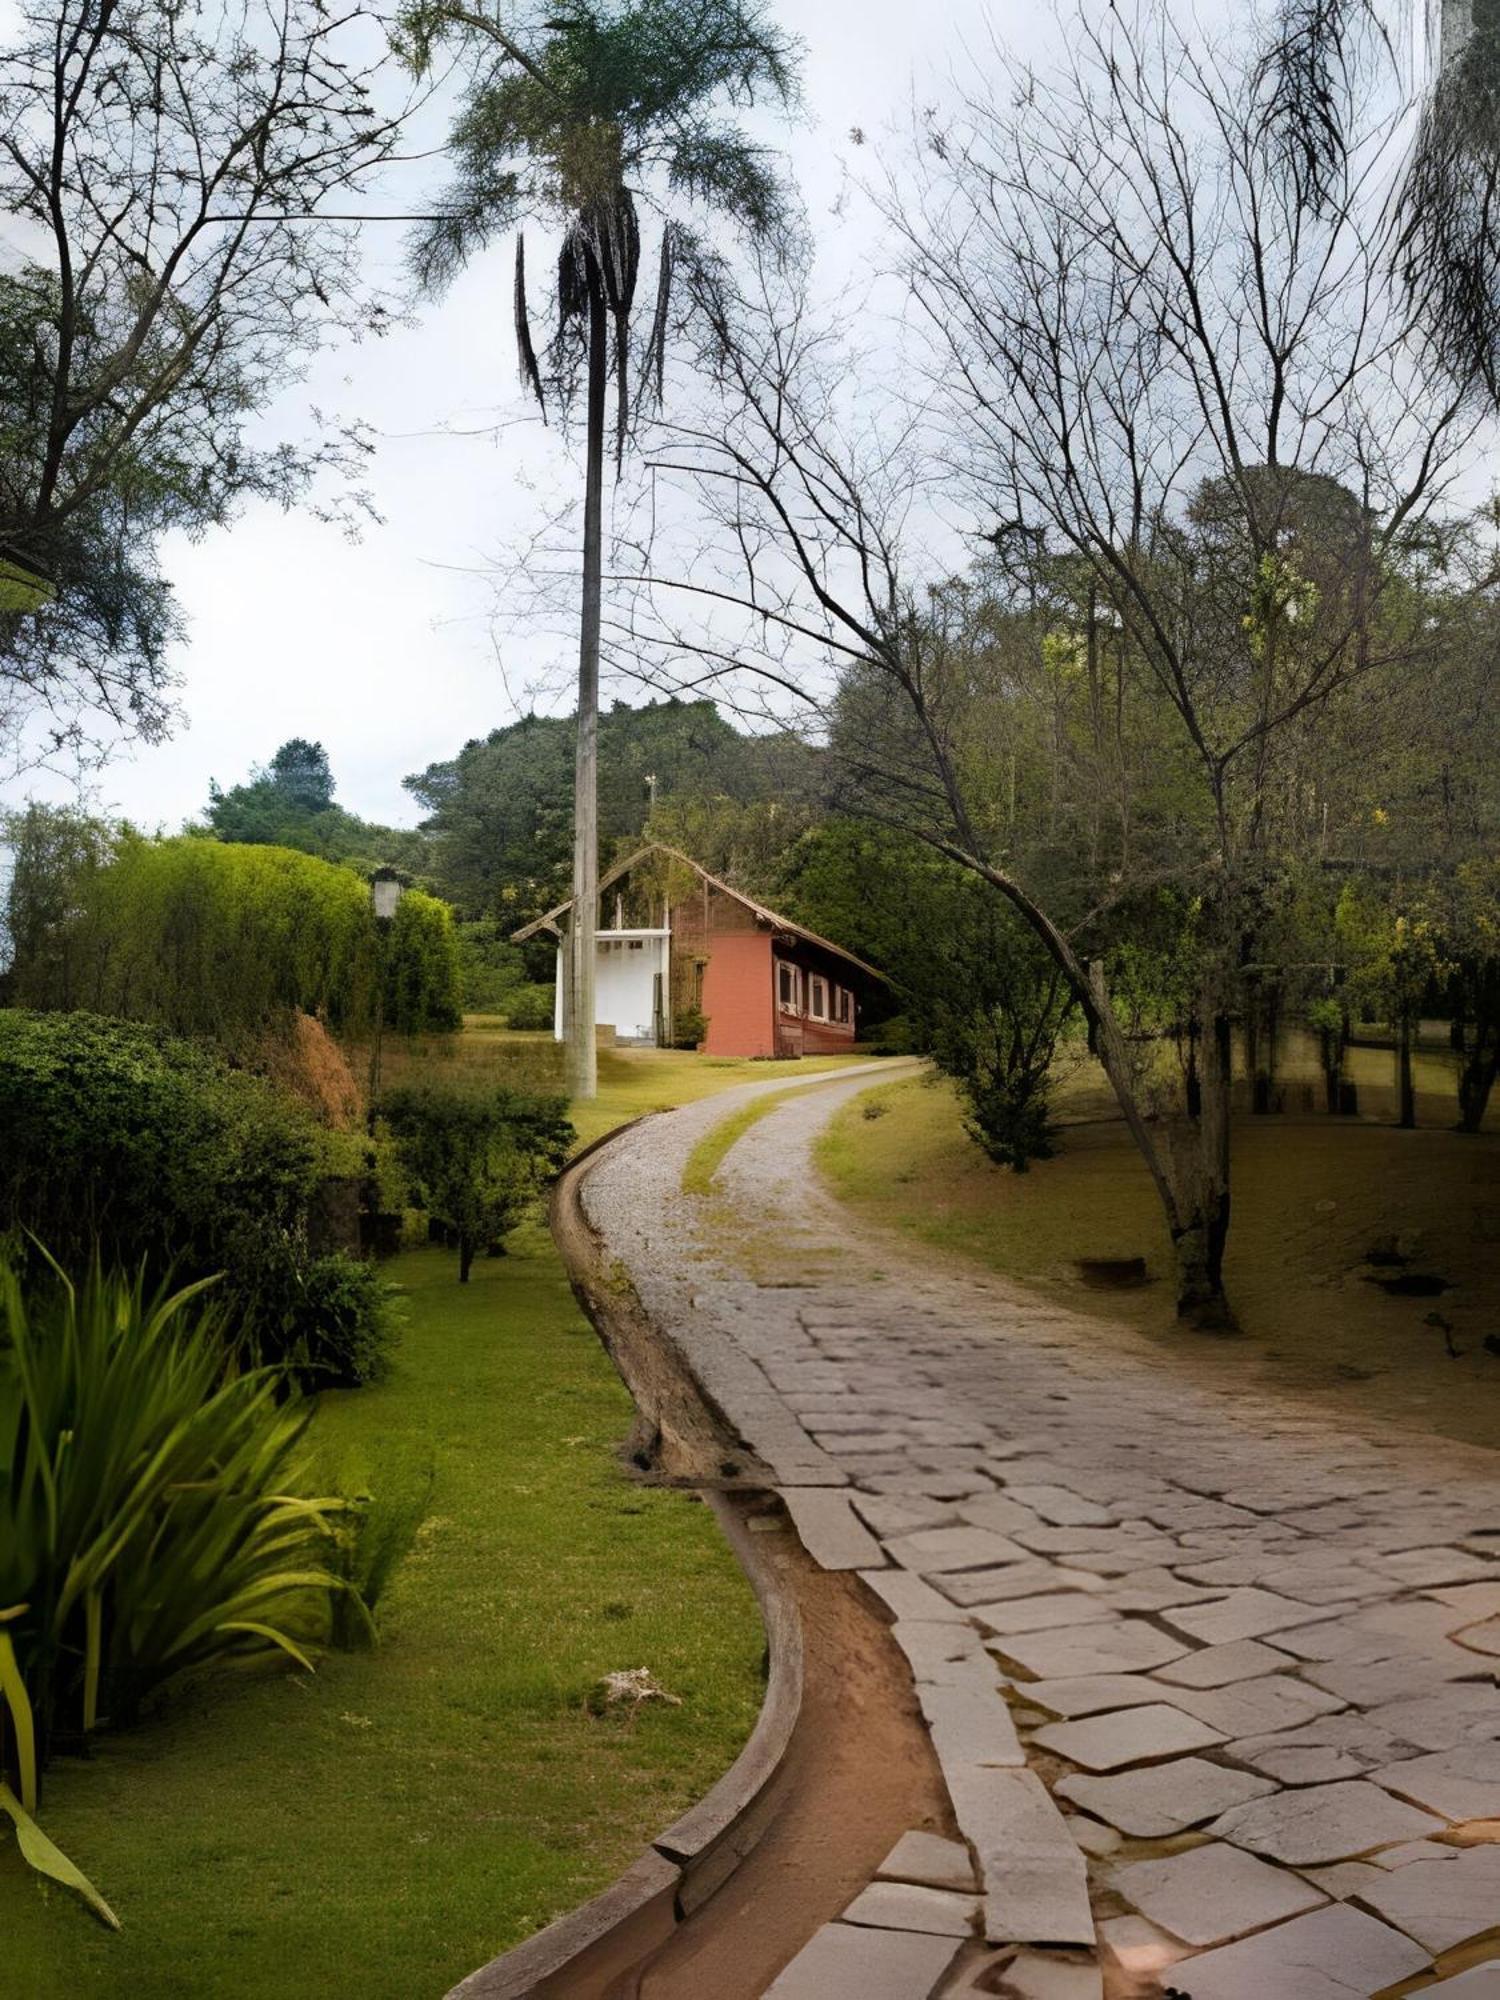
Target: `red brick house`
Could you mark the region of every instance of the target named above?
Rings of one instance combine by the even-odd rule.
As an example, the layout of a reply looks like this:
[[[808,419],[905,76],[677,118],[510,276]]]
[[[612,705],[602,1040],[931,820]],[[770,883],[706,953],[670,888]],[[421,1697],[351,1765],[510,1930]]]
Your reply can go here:
[[[596,1022],[622,1042],[651,1046],[673,1046],[696,1012],[707,1022],[700,1048],[711,1055],[766,1057],[833,1052],[849,1048],[855,1039],[864,995],[882,975],[855,956],[716,878],[676,850],[654,842],[615,866],[601,878],[596,977]],[[562,951],[569,901],[513,934],[517,943],[548,933],[559,939],[555,1033],[562,1039]]]

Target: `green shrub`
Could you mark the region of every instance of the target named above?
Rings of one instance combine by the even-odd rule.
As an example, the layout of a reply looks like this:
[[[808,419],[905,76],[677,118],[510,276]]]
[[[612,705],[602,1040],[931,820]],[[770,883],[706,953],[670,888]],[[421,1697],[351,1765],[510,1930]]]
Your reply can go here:
[[[683,1050],[695,1050],[706,1039],[708,1024],[707,1018],[699,1007],[690,1007],[678,1013],[675,1022],[674,1047]]]
[[[76,868],[65,896],[57,894],[17,931],[17,959],[9,986],[20,1004],[49,1009],[84,1008],[151,1022],[179,1033],[210,1036],[238,1051],[295,1009],[318,1016],[337,1031],[363,1031],[374,1018],[377,983],[383,966],[386,1026],[401,1033],[446,1032],[461,1024],[458,952],[449,906],[416,890],[404,895],[387,938],[378,933],[365,880],[350,869],[293,850],[264,845],[233,845],[190,835],[159,840],[121,831],[109,859]]]
[[[573,1136],[562,1097],[538,1096],[491,1087],[425,1085],[393,1090],[381,1105],[420,1205],[457,1241],[460,1283],[468,1281],[474,1255],[480,1248],[497,1245],[518,1222],[547,1181],[564,1164]]]
[[[275,1370],[225,1375],[225,1313],[193,1287],[171,1293],[95,1268],[76,1286],[55,1270],[29,1284],[7,1263],[0,1276],[0,1600],[36,1725],[38,1764],[57,1741],[82,1738],[103,1722],[131,1720],[148,1693],[189,1668],[231,1655],[281,1651],[306,1664],[304,1648],[328,1633],[331,1597],[346,1587],[330,1564],[340,1501],[310,1495],[298,1451],[311,1405],[280,1400]]]
[[[276,1361],[330,1341],[345,1358],[365,1357],[387,1336],[372,1278],[341,1279],[337,1315],[331,1313],[332,1272],[325,1272],[308,1291],[307,1219],[325,1143],[304,1113],[259,1078],[234,1070],[215,1050],[140,1024],[97,1017],[2,1010],[0,1017],[0,1231],[30,1230],[69,1262],[100,1252],[107,1263],[145,1264],[156,1279],[173,1269],[186,1280],[223,1272],[235,1330],[261,1360]]]
[[[555,1018],[555,989],[551,983],[526,985],[516,990],[505,1002],[506,1025],[513,1030],[538,1031],[552,1029]]]
[[[380,1378],[387,1370],[395,1337],[394,1290],[380,1278],[372,1265],[340,1252],[314,1259],[295,1274],[295,1291],[289,1303],[288,1354],[306,1387],[358,1387]]]

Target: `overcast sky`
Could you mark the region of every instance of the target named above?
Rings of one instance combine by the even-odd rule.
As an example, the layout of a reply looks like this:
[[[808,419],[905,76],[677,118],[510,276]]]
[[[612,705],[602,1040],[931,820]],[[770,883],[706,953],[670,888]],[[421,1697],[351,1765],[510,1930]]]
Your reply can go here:
[[[369,485],[382,518],[356,545],[310,516],[257,508],[195,545],[174,538],[164,555],[189,625],[177,662],[184,718],[171,742],[121,755],[101,776],[94,802],[146,826],[173,829],[204,806],[210,778],[232,785],[292,734],[322,740],[333,763],[341,804],[368,817],[411,824],[419,815],[400,779],[513,717],[554,643],[496,627],[484,569],[556,499],[569,468],[552,435],[528,419],[515,386],[508,245],[484,255],[441,303],[383,341],[326,355],[277,416],[281,431],[306,429],[308,405],[365,419],[379,439]],[[850,177],[869,168],[872,154],[850,145],[851,127],[877,137],[908,105],[971,80],[993,36],[1027,57],[1043,54],[1057,29],[1047,6],[1014,0],[771,0],[776,12],[805,39],[805,116],[782,136],[818,242],[822,285],[857,290],[869,266],[874,232]],[[397,227],[368,230],[370,262],[394,270],[403,247]],[[410,170],[401,198],[418,203],[431,168]],[[58,798],[65,789],[36,778],[11,790]],[[1226,0],[1201,0],[1199,17],[1223,19]],[[548,705],[566,706],[561,675]]]

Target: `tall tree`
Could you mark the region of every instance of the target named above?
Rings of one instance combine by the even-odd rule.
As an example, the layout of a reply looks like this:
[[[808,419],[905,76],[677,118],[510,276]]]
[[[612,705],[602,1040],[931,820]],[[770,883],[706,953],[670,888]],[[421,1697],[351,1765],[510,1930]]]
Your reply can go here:
[[[475,251],[531,214],[565,223],[556,285],[557,331],[539,363],[527,305],[524,237],[516,239],[515,322],[522,377],[541,402],[569,406],[585,390],[585,481],[568,1030],[571,1090],[584,1099],[596,1093],[594,979],[598,881],[597,772],[604,462],[609,386],[613,376],[617,467],[631,429],[630,349],[640,261],[640,207],[655,207],[664,215],[654,315],[643,346],[640,391],[660,401],[675,269],[709,257],[708,245],[688,222],[666,216],[673,201],[724,214],[755,239],[773,239],[787,224],[787,200],[764,150],[722,117],[720,107],[788,99],[793,88],[792,45],[768,20],[758,0],[575,0],[486,16],[452,0],[416,0],[401,17],[400,46],[415,72],[427,72],[440,46],[455,46],[472,79],[451,139],[457,175],[443,212],[416,245],[417,272],[430,286],[442,286]]]
[[[321,464],[357,462],[356,439],[326,435],[307,446],[261,442],[250,434],[254,414],[289,381],[331,321],[365,327],[382,316],[358,286],[352,228],[317,216],[359,189],[393,148],[398,124],[375,109],[358,10],[330,12],[315,0],[273,0],[269,7],[182,8],[169,0],[27,0],[0,55],[0,209],[17,220],[20,256],[0,278],[0,730],[14,741],[40,710],[55,745],[102,748],[100,730],[159,737],[172,717],[166,650],[177,624],[169,586],[157,567],[156,545],[166,528],[204,529],[250,496],[294,500]]]
[[[729,399],[722,421],[678,442],[672,456],[700,455],[700,518],[723,522],[726,550],[774,547],[782,557],[717,593],[749,607],[750,620],[712,644],[805,683],[809,644],[837,667],[845,739],[869,806],[979,875],[1019,913],[1067,980],[1161,1200],[1176,1253],[1179,1311],[1210,1327],[1226,1318],[1231,1033],[1245,976],[1254,971],[1284,856],[1316,846],[1322,815],[1310,750],[1328,708],[1425,663],[1441,641],[1421,586],[1454,557],[1467,528],[1448,511],[1448,481],[1475,434],[1462,391],[1411,368],[1381,266],[1381,236],[1356,149],[1316,215],[1286,181],[1267,129],[1265,90],[1234,55],[1184,38],[1163,11],[1075,21],[1061,70],[977,91],[956,119],[924,132],[918,190],[891,210],[906,239],[913,301],[931,328],[929,396],[948,505],[965,505],[1003,618],[990,636],[913,579],[909,511],[920,462],[879,445],[862,463],[840,418],[843,385],[818,380],[821,332],[771,294],[769,311],[727,289],[702,302]],[[1110,915],[1134,901],[1149,944],[1149,980],[1132,976],[1140,951],[1109,953]],[[1051,785],[1028,821],[1012,804],[1037,741]],[[999,642],[1041,624],[1018,668]],[[1371,144],[1384,128],[1385,108],[1367,106]],[[1090,749],[1072,782],[1071,744]],[[1123,784],[1119,812],[1095,812]]]

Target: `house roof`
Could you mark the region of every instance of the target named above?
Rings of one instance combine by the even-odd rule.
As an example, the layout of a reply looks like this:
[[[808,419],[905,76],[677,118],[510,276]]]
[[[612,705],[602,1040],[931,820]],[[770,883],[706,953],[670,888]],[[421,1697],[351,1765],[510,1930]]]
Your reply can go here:
[[[664,855],[688,867],[704,882],[749,910],[757,921],[778,932],[802,940],[827,951],[873,977],[884,981],[885,974],[837,944],[771,909],[708,872],[684,853],[661,842],[649,843],[609,869],[600,879],[599,890],[601,894],[649,856]],[[571,897],[512,934],[512,942],[522,943],[544,930],[558,934],[557,920],[573,907]]]

